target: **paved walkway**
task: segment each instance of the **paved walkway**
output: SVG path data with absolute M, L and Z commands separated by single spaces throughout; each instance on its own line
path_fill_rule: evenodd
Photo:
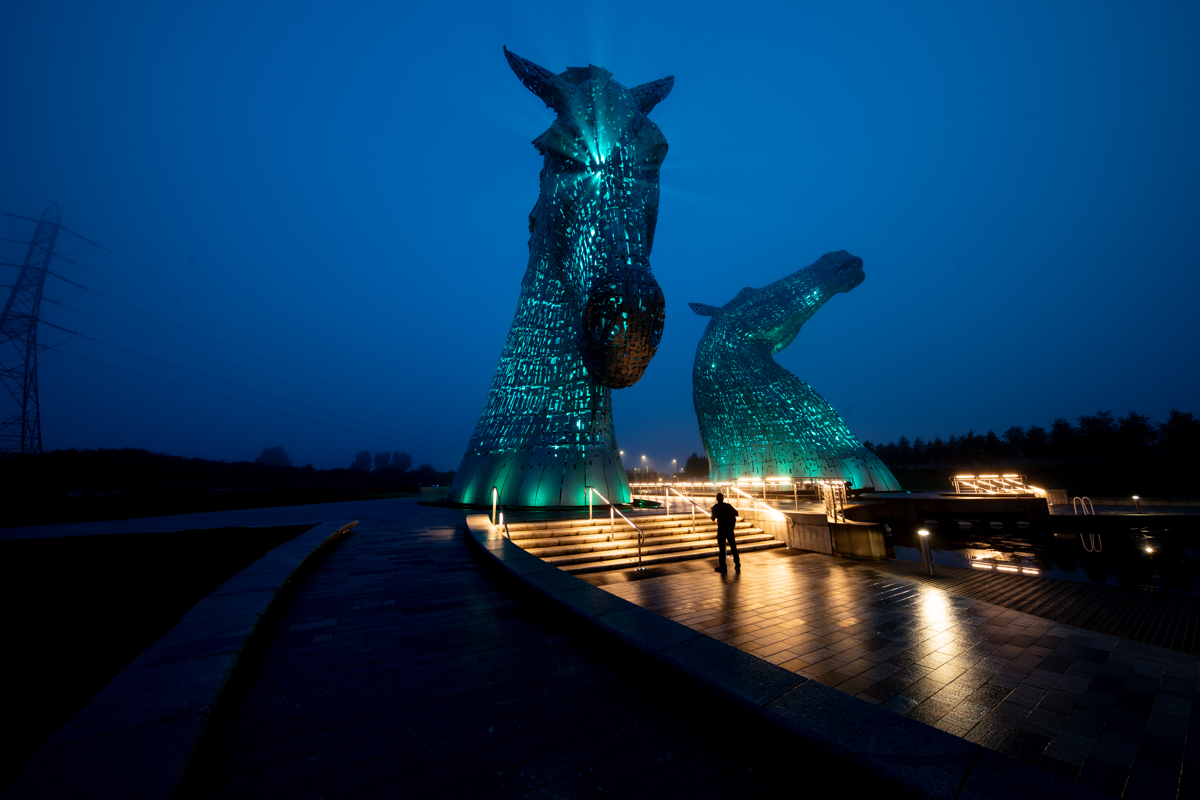
M 223 527 L 260 527 L 311 524 L 327 521 L 355 519 L 364 514 L 386 514 L 399 500 L 345 501 L 326 503 L 217 511 L 186 514 L 88 522 L 80 522 L 0 528 L 0 540 L 25 539 L 39 539 L 136 533 L 159 533 Z
M 1191 712 L 1200 699 L 1196 656 L 1125 641 L 949 593 L 873 569 L 869 564 L 792 549 L 746 554 L 741 573 L 714 574 L 711 559 L 637 572 L 601 573 L 580 577 L 617 595 L 800 674 L 996 750 L 1066 775 L 1115 796 L 1168 798 L 1200 796 L 1200 713 Z
M 400 500 L 368 517 L 301 582 L 240 676 L 245 685 L 231 698 L 232 714 L 206 744 L 211 752 L 196 776 L 195 795 L 225 797 L 511 797 L 515 796 L 590 797 L 610 793 L 632 797 L 775 797 L 780 763 L 759 756 L 750 741 L 733 740 L 718 718 L 682 708 L 682 699 L 660 681 L 630 680 L 633 673 L 578 634 L 582 626 L 564 617 L 550 616 L 542 599 L 521 600 L 474 560 L 459 529 L 464 514 Z

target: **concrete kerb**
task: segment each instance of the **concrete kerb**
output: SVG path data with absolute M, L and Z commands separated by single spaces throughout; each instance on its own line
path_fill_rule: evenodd
M 548 564 L 553 573 L 535 566 L 531 561 L 542 561 L 508 541 L 492 527 L 486 514 L 467 516 L 468 541 L 515 579 L 597 629 L 625 643 L 667 669 L 689 677 L 694 684 L 763 721 L 799 747 L 816 748 L 871 773 L 894 786 L 925 798 L 958 798 L 995 796 L 1054 799 L 1103 797 L 1090 787 L 1012 758 L 810 680 L 610 594 Z
M 21 773 L 4 790 L 0 798 L 170 798 L 176 794 L 215 707 L 252 635 L 281 590 L 303 565 L 333 541 L 358 524 L 326 522 L 271 550 L 195 605 L 180 621 L 111 681 L 37 753 Z

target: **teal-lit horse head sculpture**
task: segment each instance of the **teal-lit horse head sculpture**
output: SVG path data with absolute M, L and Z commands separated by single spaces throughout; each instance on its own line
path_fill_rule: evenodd
M 503 504 L 515 506 L 586 505 L 590 485 L 614 502 L 628 502 L 630 493 L 611 424 L 611 389 L 629 387 L 642 377 L 660 342 L 664 324 L 665 298 L 652 273 L 649 260 L 658 213 L 659 170 L 667 151 L 666 139 L 646 114 L 672 90 L 673 77 L 626 89 L 606 69 L 589 65 L 555 74 L 504 49 L 505 56 L 518 79 L 558 115 L 552 125 L 532 142 L 544 157 L 539 197 L 529 217 L 529 258 L 514 319 L 482 413 L 449 493 L 451 502 L 490 504 L 494 485 Z
M 879 458 L 862 446 L 831 406 L 805 382 L 776 363 L 772 356 L 791 344 L 804 324 L 829 298 L 858 286 L 865 279 L 861 259 L 842 250 L 822 256 L 817 262 L 761 289 L 745 288 L 731 301 L 720 308 L 690 302 L 695 313 L 711 318 L 697 349 L 693 373 L 693 397 L 702 437 L 709 459 L 712 481 L 781 477 L 796 480 L 848 480 L 855 489 L 870 486 L 880 491 L 899 491 L 899 484 Z

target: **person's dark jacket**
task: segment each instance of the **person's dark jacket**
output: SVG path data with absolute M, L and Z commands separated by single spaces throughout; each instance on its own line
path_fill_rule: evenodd
M 733 531 L 738 517 L 737 511 L 733 506 L 728 503 L 721 501 L 712 507 L 711 518 L 718 523 L 718 531 L 725 532 Z

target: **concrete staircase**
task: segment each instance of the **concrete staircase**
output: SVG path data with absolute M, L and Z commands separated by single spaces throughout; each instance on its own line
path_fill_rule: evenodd
M 532 554 L 570 573 L 583 573 L 626 568 L 637 566 L 638 533 L 618 517 L 612 530 L 606 515 L 602 520 L 598 514 L 595 520 L 575 520 L 509 523 L 508 528 L 513 542 Z M 710 558 L 715 562 L 717 550 L 717 525 L 706 516 L 697 515 L 693 530 L 693 517 L 688 514 L 639 515 L 632 519 L 646 533 L 642 549 L 642 567 L 677 561 Z M 785 546 L 748 522 L 739 520 L 735 528 L 739 554 Z

